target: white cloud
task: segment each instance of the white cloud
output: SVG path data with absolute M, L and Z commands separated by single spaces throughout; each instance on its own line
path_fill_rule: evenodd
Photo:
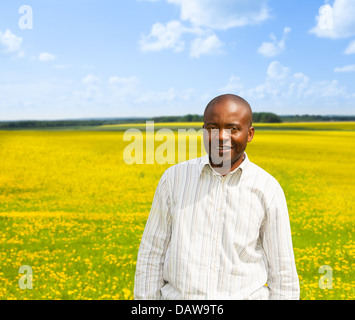
M 232 75 L 229 80 L 226 86 L 223 87 L 219 89 L 221 92 L 226 93 L 237 93 L 240 91 L 244 89 L 244 87 L 243 85 L 240 77 L 236 77 L 235 75 Z
M 153 25 L 149 35 L 142 35 L 139 41 L 139 47 L 142 52 L 155 51 L 160 51 L 164 49 L 169 49 L 179 53 L 185 49 L 186 35 L 195 36 L 190 43 L 190 56 L 197 58 L 204 54 L 217 54 L 221 53 L 223 44 L 214 33 L 214 30 L 226 30 L 232 28 L 259 23 L 269 18 L 269 10 L 267 6 L 267 0 L 218 0 L 167 0 L 167 2 L 178 6 L 180 10 L 180 17 L 181 21 L 175 20 L 169 22 L 165 24 L 158 22 Z
M 112 76 L 108 79 L 108 83 L 110 92 L 114 97 L 116 99 L 122 100 L 126 98 L 130 95 L 134 95 L 138 93 L 138 90 L 139 80 L 137 77 L 133 76 L 129 77 L 124 77 Z
M 99 102 L 103 95 L 101 86 L 101 82 L 100 78 L 92 74 L 88 75 L 82 79 L 82 83 L 86 86 L 84 90 L 77 90 L 73 92 L 73 95 L 75 99 L 77 99 L 87 101 L 92 101 Z
M 153 90 L 149 90 L 145 91 L 137 92 L 136 97 L 134 100 L 134 103 L 140 105 L 149 106 L 152 108 L 163 108 L 160 114 L 169 114 L 170 112 L 167 107 L 170 105 L 174 105 L 179 104 L 179 112 L 181 113 L 185 112 L 187 113 L 191 112 L 190 105 L 188 105 L 195 102 L 198 97 L 198 92 L 194 89 L 190 89 L 178 90 L 172 87 L 171 88 L 164 90 L 157 91 Z
M 190 53 L 191 57 L 198 58 L 202 55 L 214 55 L 219 54 L 223 52 L 222 50 L 223 44 L 216 35 L 213 34 L 205 38 L 198 37 L 191 42 L 191 48 Z
M 189 30 L 183 26 L 179 21 L 170 21 L 165 25 L 158 23 L 154 24 L 150 33 L 148 36 L 143 35 L 139 41 L 140 47 L 142 52 L 153 51 L 159 51 L 165 49 L 172 49 L 176 52 L 182 51 L 184 47 L 184 43 L 181 39 L 181 35 Z
M 342 38 L 347 38 L 355 35 L 355 0 L 334 0 L 333 6 L 327 3 L 319 8 L 319 13 L 316 17 L 317 23 L 315 27 L 309 31 L 317 36 L 320 37 L 335 39 Z
M 177 94 L 174 88 L 171 88 L 166 91 L 148 91 L 139 95 L 137 99 L 135 99 L 135 103 L 158 103 L 172 101 L 176 99 L 177 95 Z
M 89 103 L 108 106 L 115 106 L 119 102 L 129 103 L 129 98 L 135 98 L 139 93 L 139 79 L 134 76 L 126 77 L 112 76 L 105 79 L 93 74 L 89 74 L 82 79 L 83 87 L 78 90 L 74 90 L 72 94 L 77 104 L 89 102 Z
M 105 79 L 93 74 L 89 74 L 82 79 L 83 89 L 73 91 L 73 97 L 78 105 L 88 103 L 109 106 L 120 106 L 133 104 L 134 105 L 139 105 L 143 104 L 156 106 L 158 104 L 162 104 L 179 100 L 185 100 L 190 97 L 195 93 L 190 90 L 186 91 L 178 92 L 173 88 L 158 91 L 152 90 L 143 90 L 140 86 L 140 81 L 136 76 L 122 77 L 115 75 Z
M 285 29 L 284 27 L 283 35 L 280 41 L 277 41 L 277 39 L 274 34 L 271 34 L 270 37 L 272 41 L 270 42 L 263 42 L 261 46 L 258 48 L 258 52 L 263 55 L 267 57 L 273 57 L 282 53 L 285 49 L 285 43 L 287 36 L 287 35 L 291 30 L 292 29 L 286 27 Z
M 277 61 L 272 61 L 274 62 L 271 62 L 267 70 L 267 74 L 269 78 L 269 79 L 273 79 L 280 80 L 287 78 L 290 72 L 290 70 L 289 68 L 282 65 Z
M 355 54 L 355 40 L 351 42 L 347 48 L 346 48 L 344 53 L 348 55 L 351 54 Z
M 344 87 L 340 86 L 338 81 L 334 80 L 330 81 L 325 80 L 323 81 L 318 81 L 311 83 L 309 88 L 305 91 L 304 96 L 305 97 L 322 99 L 333 98 L 340 99 L 349 97 L 349 95 Z
M 55 56 L 52 54 L 45 52 L 44 52 L 40 54 L 38 60 L 39 58 L 39 61 L 43 62 L 47 62 L 55 60 Z
M 190 22 L 194 25 L 213 29 L 224 30 L 231 28 L 236 27 L 259 23 L 269 18 L 269 10 L 267 6 L 267 0 L 218 0 L 167 0 L 168 2 L 179 6 L 181 19 Z
M 342 67 L 338 67 L 334 69 L 334 72 L 338 73 L 351 72 L 355 72 L 355 64 L 351 65 L 349 65 Z
M 300 72 L 292 73 L 291 69 L 277 61 L 273 61 L 269 65 L 266 72 L 266 77 L 264 82 L 255 86 L 247 88 L 239 77 L 233 75 L 229 80 L 226 86 L 220 89 L 221 92 L 229 92 L 238 94 L 259 105 L 265 105 L 266 102 L 270 106 L 282 108 L 296 103 L 309 107 L 310 105 L 314 107 L 320 103 L 324 106 L 332 101 L 338 102 L 342 99 L 351 99 L 352 95 L 348 93 L 346 89 L 339 84 L 337 80 L 312 81 L 308 76 Z M 281 108 L 278 112 L 282 112 Z
M 304 74 L 300 72 L 292 74 L 290 68 L 281 64 L 278 61 L 270 62 L 267 72 L 267 77 L 265 82 L 262 86 L 262 90 L 261 91 L 264 97 L 270 95 L 275 98 L 286 100 L 295 99 L 299 100 L 308 99 L 320 99 L 334 97 L 338 98 L 346 95 L 346 92 L 344 88 L 340 86 L 336 80 L 328 81 L 317 81 L 313 82 Z
M 21 46 L 22 44 L 22 38 L 17 36 L 13 34 L 8 28 L 4 33 L 0 31 L 0 49 L 2 46 L 2 53 L 11 54 L 15 54 L 19 57 L 23 57 L 24 56 L 24 52 Z
M 82 79 L 83 84 L 88 85 L 88 86 L 91 85 L 95 85 L 99 83 L 100 83 L 100 79 L 96 76 L 92 74 L 87 75 L 85 78 Z
M 190 48 L 190 57 L 198 58 L 202 55 L 220 54 L 222 51 L 223 44 L 215 34 L 211 34 L 211 32 L 204 30 L 198 27 L 193 27 L 189 28 L 184 26 L 180 21 L 170 21 L 165 25 L 158 23 L 154 24 L 150 33 L 148 36 L 142 36 L 139 43 L 142 52 L 153 51 L 160 51 L 166 49 L 171 49 L 175 52 L 183 51 L 185 47 L 185 40 L 182 39 L 184 35 L 189 34 L 198 37 L 191 41 Z

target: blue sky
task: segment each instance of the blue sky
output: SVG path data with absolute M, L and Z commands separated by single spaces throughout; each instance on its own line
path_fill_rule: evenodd
M 156 0 L 129 0 L 119 1 L 77 0 L 35 0 L 31 1 L 3 0 L 0 4 L 0 120 L 37 119 L 63 119 L 93 117 L 138 117 L 167 115 L 202 114 L 207 103 L 214 97 L 223 93 L 232 93 L 240 95 L 249 101 L 254 111 L 267 111 L 279 114 L 330 114 L 355 115 L 355 0 Z

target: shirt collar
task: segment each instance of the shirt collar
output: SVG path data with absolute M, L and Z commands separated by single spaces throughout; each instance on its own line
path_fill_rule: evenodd
M 226 175 L 233 174 L 239 170 L 240 169 L 243 173 L 247 167 L 249 165 L 250 161 L 246 153 L 244 151 L 244 157 L 245 155 L 244 161 L 235 169 Z M 208 166 L 215 172 L 210 163 L 208 154 L 206 154 L 206 155 L 200 158 L 201 159 L 199 169 L 199 175 L 200 175 L 205 167 Z M 217 171 L 216 174 L 218 174 Z

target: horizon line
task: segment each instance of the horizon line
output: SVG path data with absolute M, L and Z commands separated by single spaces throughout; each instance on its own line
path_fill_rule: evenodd
M 35 118 L 27 119 L 14 119 L 0 120 L 0 122 L 11 122 L 20 121 L 18 122 L 27 121 L 74 121 L 105 120 L 123 120 L 146 119 L 150 119 L 164 117 L 183 117 L 189 115 L 193 115 L 204 116 L 197 114 L 186 114 L 184 115 L 172 115 L 150 116 L 152 117 L 144 116 L 138 116 L 116 117 L 99 117 L 67 118 L 45 119 L 33 119 Z M 260 113 L 272 113 L 280 117 L 291 117 L 304 116 L 337 117 L 355 117 L 355 113 L 354 115 L 346 114 L 348 115 L 336 114 L 323 114 L 325 115 L 319 114 L 277 114 L 272 112 L 268 112 L 253 112 L 253 114 Z

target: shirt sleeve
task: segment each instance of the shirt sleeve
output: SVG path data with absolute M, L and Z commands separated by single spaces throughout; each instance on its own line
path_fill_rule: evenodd
M 284 193 L 280 186 L 279 187 L 276 194 L 272 201 L 267 213 L 267 218 L 263 227 L 262 238 L 262 242 L 268 263 L 268 277 L 267 284 L 270 291 L 269 300 L 298 300 L 300 295 L 299 281 L 296 269 L 292 243 L 291 232 L 288 211 Z
M 161 289 L 164 284 L 163 275 L 163 270 L 166 251 L 171 237 L 170 201 L 167 185 L 166 173 L 164 173 L 158 184 L 154 197 L 151 209 L 140 244 L 136 267 L 135 279 L 134 296 L 135 300 L 155 300 L 161 298 Z

